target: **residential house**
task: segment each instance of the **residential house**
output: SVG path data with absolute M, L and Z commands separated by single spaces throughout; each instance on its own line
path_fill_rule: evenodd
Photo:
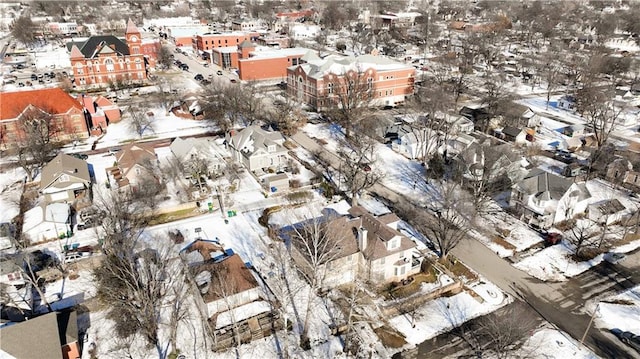
M 76 359 L 81 357 L 82 349 L 82 341 L 78 341 L 79 335 L 77 315 L 75 311 L 62 311 L 49 313 L 21 322 L 0 327 L 0 357 L 6 358 L 37 359 L 45 358 L 52 359 Z
M 58 238 L 61 236 L 66 236 L 70 234 L 72 230 L 71 211 L 70 205 L 66 203 L 53 203 L 49 204 L 40 204 L 24 213 L 24 220 L 22 229 L 22 233 L 26 234 L 30 238 L 31 244 Z
M 318 274 L 324 277 L 323 284 L 329 288 L 352 282 L 357 278 L 370 282 L 378 287 L 388 283 L 405 279 L 421 270 L 422 257 L 416 249 L 416 244 L 399 232 L 397 226 L 400 220 L 395 214 L 391 213 L 380 216 L 374 216 L 361 207 L 352 207 L 349 211 L 350 216 L 333 217 L 327 214 L 323 217 L 310 220 L 319 222 L 323 228 L 324 236 L 336 242 L 328 256 L 329 260 L 316 269 Z M 302 271 L 308 271 L 313 270 L 309 263 L 309 255 L 301 239 L 285 228 L 283 234 L 288 245 L 293 259 Z M 308 225 L 303 222 L 294 226 L 301 226 Z
M 68 43 L 67 48 L 70 53 L 70 59 L 76 86 L 100 86 L 105 87 L 111 83 L 122 82 L 143 83 L 147 78 L 147 67 L 154 55 L 145 54 L 146 50 L 144 49 L 140 31 L 130 19 L 126 27 L 124 40 L 113 35 L 90 36 L 86 41 Z
M 529 140 L 533 140 L 534 133 L 528 133 L 527 129 L 523 129 L 507 126 L 501 130 L 497 132 L 500 138 L 504 139 L 506 141 L 510 142 L 514 142 L 517 144 L 526 144 Z
M 589 204 L 587 208 L 588 218 L 597 223 L 605 225 L 610 225 L 623 219 L 626 214 L 627 209 L 618 199 L 615 198 L 611 199 L 607 199 L 599 201 L 598 202 Z
M 193 165 L 193 161 L 200 161 L 205 163 L 208 170 L 208 175 L 217 175 L 221 173 L 226 166 L 226 162 L 222 151 L 216 143 L 214 138 L 189 138 L 183 139 L 178 137 L 169 146 L 172 153 L 179 162 L 185 165 L 185 170 L 190 171 L 189 166 Z
M 443 140 L 441 135 L 434 130 L 429 128 L 414 128 L 406 124 L 394 124 L 387 127 L 384 135 L 386 143 L 390 144 L 392 149 L 404 155 L 410 159 L 414 159 L 423 158 L 436 152 L 440 146 Z
M 231 25 L 231 30 L 236 31 L 252 31 L 263 30 L 268 27 L 265 21 L 260 19 L 242 19 L 238 20 L 232 20 Z
M 485 127 L 490 128 L 498 128 L 501 119 L 495 117 L 491 114 L 490 114 L 485 106 L 478 104 L 468 104 L 461 109 L 459 113 L 460 115 L 465 117 L 472 121 L 475 129 L 480 130 L 485 130 Z
M 288 25 L 288 34 L 295 40 L 311 40 L 315 39 L 322 30 L 321 26 L 313 24 L 303 23 L 293 23 Z
M 561 221 L 572 218 L 576 215 L 585 211 L 591 197 L 591 193 L 584 183 L 574 183 L 569 179 L 535 168 L 530 171 L 522 180 L 513 187 L 510 200 L 510 206 L 520 213 L 523 221 L 533 226 L 546 229 Z
M 494 145 L 488 140 L 481 143 L 473 142 L 457 159 L 462 161 L 462 165 L 466 167 L 464 177 L 472 181 L 477 180 L 486 180 L 493 181 L 497 180 L 504 175 L 513 183 L 522 179 L 526 173 L 525 169 L 528 163 L 523 156 L 513 151 L 510 144 Z
M 279 32 L 287 28 L 292 24 L 295 24 L 306 18 L 311 18 L 315 16 L 315 10 L 311 9 L 302 10 L 291 12 L 280 12 L 275 14 L 276 21 L 273 25 L 271 30 L 275 32 Z
M 381 14 L 371 15 L 369 20 L 372 24 L 375 29 L 389 29 L 394 28 L 405 29 L 414 28 L 418 19 L 423 15 L 418 12 L 401 12 L 393 13 L 387 12 L 389 13 Z
M 265 130 L 256 125 L 252 125 L 236 133 L 230 132 L 227 136 L 227 143 L 231 151 L 233 160 L 241 163 L 252 172 L 269 170 L 275 172 L 285 169 L 288 165 L 289 161 L 287 154 L 287 149 L 283 146 L 285 139 L 283 135 L 279 132 Z
M 128 186 L 135 191 L 140 184 L 147 180 L 159 182 L 154 170 L 157 168 L 157 157 L 153 145 L 142 143 L 131 143 L 121 148 L 116 154 L 116 166 L 110 167 L 105 169 L 109 183 L 114 188 L 123 188 Z
M 448 140 L 447 139 L 446 147 L 444 151 L 445 154 L 456 155 L 464 152 L 472 145 L 477 142 L 476 138 L 468 134 L 462 133 Z
M 558 100 L 557 105 L 558 108 L 570 111 L 575 110 L 576 102 L 575 96 L 571 95 L 564 95 Z
M 474 126 L 473 122 L 466 117 L 460 115 L 458 116 L 446 114 L 439 113 L 435 115 L 436 119 L 442 120 L 446 122 L 448 131 L 450 135 L 456 135 L 462 133 L 469 134 L 474 131 Z
M 207 240 L 198 239 L 183 249 L 181 255 L 189 265 L 189 270 L 195 284 L 201 295 L 196 301 L 200 309 L 207 317 L 215 338 L 215 349 L 220 350 L 240 344 L 236 342 L 237 336 L 244 343 L 262 338 L 269 335 L 275 330 L 280 329 L 282 325 L 278 315 L 271 310 L 274 303 L 269 302 L 268 288 L 262 286 L 249 265 L 244 263 L 240 256 L 229 249 L 225 250 L 219 242 Z
M 45 203 L 51 203 L 62 202 L 76 205 L 79 202 L 86 204 L 91 202 L 92 195 L 91 191 L 92 185 L 92 180 L 89 171 L 87 162 L 81 159 L 63 153 L 59 153 L 56 157 L 43 167 L 41 175 L 40 190 L 44 195 Z
M 16 146 L 27 139 L 22 122 L 50 118 L 49 123 L 50 135 L 53 140 L 62 142 L 71 140 L 88 138 L 90 125 L 86 121 L 83 115 L 83 108 L 79 102 L 58 87 L 32 90 L 21 90 L 0 92 L 0 149 L 6 149 Z
M 339 97 L 343 96 L 355 86 L 362 92 L 368 106 L 395 106 L 404 102 L 407 97 L 414 93 L 415 68 L 411 66 L 383 56 L 363 55 L 355 57 L 349 56 L 330 55 L 320 59 L 312 53 L 308 56 L 302 56 L 300 64 L 287 68 L 287 94 L 300 102 L 308 105 L 317 110 L 322 110 L 332 106 L 340 106 Z

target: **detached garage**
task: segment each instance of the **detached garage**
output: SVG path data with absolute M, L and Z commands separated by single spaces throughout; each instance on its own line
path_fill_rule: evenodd
M 279 174 L 271 176 L 265 178 L 264 181 L 266 188 L 271 192 L 281 191 L 289 189 L 289 177 L 285 174 Z

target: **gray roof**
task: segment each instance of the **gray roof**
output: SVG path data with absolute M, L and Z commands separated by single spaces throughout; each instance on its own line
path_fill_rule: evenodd
M 89 172 L 87 162 L 69 155 L 61 153 L 43 167 L 42 171 L 40 188 L 43 189 L 47 188 L 63 174 L 66 174 L 85 182 L 90 182 L 91 178 Z M 78 181 L 70 181 L 74 183 Z
M 115 48 L 115 52 L 122 56 L 126 55 L 130 55 L 129 48 L 125 41 L 112 35 L 101 35 L 99 36 L 91 36 L 86 41 L 76 42 L 70 42 L 66 44 L 68 52 L 72 50 L 73 45 L 76 45 L 85 58 L 93 58 L 97 54 L 97 50 L 105 46 L 109 47 L 112 44 Z
M 565 178 L 545 171 L 539 168 L 535 168 L 525 175 L 524 179 L 520 182 L 519 187 L 526 193 L 530 195 L 535 195 L 541 199 L 548 200 L 559 200 L 566 192 L 572 184 L 572 181 Z
M 204 138 L 189 138 L 183 139 L 179 137 L 170 144 L 170 149 L 175 156 L 182 159 L 194 149 L 198 152 L 202 154 L 208 154 L 211 150 L 211 143 L 208 139 Z
M 66 344 L 76 342 L 78 337 L 77 314 L 73 311 L 66 311 L 62 312 L 53 312 L 31 319 L 27 321 L 6 326 L 0 329 L 0 349 L 13 357 L 22 359 L 63 358 L 61 347 Z
M 261 149 L 266 151 L 269 145 L 276 145 L 276 152 L 287 151 L 282 145 L 284 142 L 284 138 L 280 132 L 272 131 L 266 131 L 255 124 L 244 129 L 235 135 L 231 136 L 231 143 L 232 147 L 241 152 L 247 157 Z

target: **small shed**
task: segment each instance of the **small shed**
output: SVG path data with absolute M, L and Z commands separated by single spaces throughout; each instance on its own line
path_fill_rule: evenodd
M 289 183 L 289 179 L 287 175 L 283 173 L 284 174 L 278 174 L 267 177 L 264 179 L 264 183 L 267 189 L 272 192 L 285 190 L 290 187 Z

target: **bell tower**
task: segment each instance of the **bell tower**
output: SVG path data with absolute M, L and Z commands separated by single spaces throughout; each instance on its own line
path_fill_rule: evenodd
M 136 55 L 141 54 L 141 35 L 139 30 L 136 26 L 131 19 L 129 19 L 127 25 L 125 34 L 126 42 L 129 48 L 130 55 Z

